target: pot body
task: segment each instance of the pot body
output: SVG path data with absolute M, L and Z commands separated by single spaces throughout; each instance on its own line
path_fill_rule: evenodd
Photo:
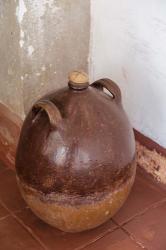
M 77 232 L 93 228 L 101 224 L 113 216 L 122 205 L 126 199 L 132 186 L 135 176 L 135 142 L 132 128 L 122 107 L 119 88 L 112 81 L 105 79 L 96 82 L 89 87 L 76 89 L 75 88 L 67 87 L 43 97 L 36 103 L 26 118 L 23 125 L 19 142 L 16 159 L 16 166 L 17 180 L 22 194 L 29 206 L 35 214 L 49 224 L 68 232 Z M 112 97 L 102 91 L 103 86 L 112 93 Z

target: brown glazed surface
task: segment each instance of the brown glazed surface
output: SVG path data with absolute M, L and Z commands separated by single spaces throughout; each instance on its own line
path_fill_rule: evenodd
M 91 206 L 95 202 L 105 202 L 104 194 L 108 194 L 112 198 L 111 194 L 124 187 L 123 195 L 123 202 L 117 202 L 118 196 L 115 199 L 115 203 L 119 204 L 115 210 L 119 208 L 125 200 L 132 185 L 135 174 L 135 166 L 134 162 L 135 150 L 135 142 L 133 132 L 127 117 L 122 107 L 120 90 L 115 83 L 107 79 L 102 79 L 87 87 L 87 83 L 72 87 L 72 83 L 67 87 L 43 97 L 37 102 L 29 113 L 23 125 L 17 152 L 16 163 L 16 168 L 22 194 L 29 204 L 29 198 L 33 202 L 40 192 L 45 199 L 40 197 L 40 203 L 36 199 L 36 203 L 42 208 L 42 204 L 49 204 L 52 194 L 69 198 L 57 205 L 63 207 L 69 205 L 73 207 L 81 204 L 82 208 L 87 205 L 89 197 Z M 105 220 L 100 218 L 98 222 L 92 223 L 90 227 L 87 224 L 87 229 L 100 224 Z M 111 91 L 112 97 L 102 91 L 103 87 Z M 30 198 L 28 189 L 35 190 Z M 60 229 L 68 231 L 63 225 Z M 33 205 L 31 201 L 30 206 L 34 210 Z M 85 224 L 82 230 L 86 229 Z M 56 204 L 57 199 L 53 200 Z M 49 214 L 49 205 L 48 207 L 48 216 Z M 24 189 L 21 185 L 26 186 Z M 71 231 L 78 231 L 73 229 Z

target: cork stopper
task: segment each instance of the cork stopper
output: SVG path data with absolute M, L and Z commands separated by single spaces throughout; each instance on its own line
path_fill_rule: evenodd
M 72 71 L 69 75 L 69 84 L 68 82 L 70 88 L 71 87 L 73 89 L 77 89 L 79 90 L 87 88 L 89 85 L 89 81 L 88 76 L 85 72 L 81 71 Z

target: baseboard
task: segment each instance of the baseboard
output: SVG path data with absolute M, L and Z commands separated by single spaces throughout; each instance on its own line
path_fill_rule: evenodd
M 136 141 L 137 141 L 148 149 L 152 151 L 154 150 L 158 153 L 166 157 L 166 148 L 165 148 L 161 146 L 157 143 L 151 139 L 141 133 L 135 129 L 134 128 L 134 132 Z
M 19 137 L 22 124 L 22 122 L 21 118 L 14 113 L 7 107 L 4 104 L 0 103 L 0 161 L 6 166 L 10 168 L 14 168 L 15 166 L 15 158 L 17 145 Z
M 137 167 L 139 167 L 143 169 L 152 176 L 153 176 L 154 179 L 163 184 L 166 184 L 166 149 L 162 147 L 158 144 L 149 138 L 145 136 L 139 132 L 135 130 L 134 130 L 136 141 L 136 150 L 137 154 L 136 157 Z

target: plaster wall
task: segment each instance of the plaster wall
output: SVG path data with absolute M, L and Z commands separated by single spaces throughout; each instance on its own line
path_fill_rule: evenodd
M 87 71 L 88 67 L 89 44 L 90 22 L 90 7 L 89 0 L 75 0 L 71 1 L 63 0 L 19 0 L 13 1 L 0 1 L 1 12 L 0 21 L 0 34 L 1 38 L 0 55 L 1 64 L 0 75 L 0 100 L 9 106 L 18 114 L 24 118 L 24 114 L 26 114 L 36 99 L 40 98 L 44 94 L 66 85 L 68 73 L 74 69 L 81 69 Z
M 108 77 L 118 83 L 121 89 L 123 98 L 123 103 L 133 126 L 136 129 L 160 144 L 161 146 L 166 147 L 166 65 L 165 61 L 166 55 L 166 1 L 160 0 L 138 0 L 127 0 L 123 1 L 119 0 L 91 0 L 91 49 L 90 51 L 91 57 L 90 69 L 92 81 L 104 77 Z
M 10 107 L 14 111 L 22 116 L 23 116 L 24 112 L 23 107 L 23 87 L 22 83 L 20 79 L 21 72 L 20 61 L 20 56 L 19 39 L 20 31 L 15 12 L 17 4 L 15 1 L 0 1 L 0 101 L 4 103 Z

